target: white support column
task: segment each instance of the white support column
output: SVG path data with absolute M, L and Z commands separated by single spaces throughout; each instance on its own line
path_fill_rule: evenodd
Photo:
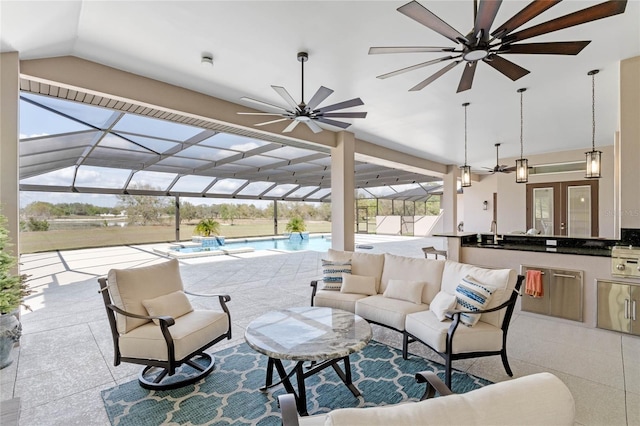
M 19 255 L 19 151 L 18 147 L 19 139 L 19 73 L 20 65 L 18 52 L 0 53 L 0 204 L 3 214 L 8 220 L 7 226 L 13 246 L 12 250 L 15 255 Z
M 457 232 L 457 183 L 459 172 L 459 168 L 456 166 L 447 166 L 447 173 L 443 177 L 443 193 L 441 203 L 441 207 L 443 210 L 443 233 L 453 233 Z
M 338 250 L 354 251 L 355 245 L 355 218 L 354 214 L 355 198 L 355 138 L 353 133 L 343 131 L 336 133 L 337 146 L 331 149 L 331 202 L 332 224 L 332 248 Z

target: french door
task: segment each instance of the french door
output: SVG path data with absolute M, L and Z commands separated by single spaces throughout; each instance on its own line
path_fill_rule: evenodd
M 558 182 L 550 183 L 527 184 L 526 229 L 536 228 L 543 235 L 559 235 L 579 238 L 584 237 L 597 237 L 599 232 L 598 225 L 598 180 L 587 180 L 583 181 Z

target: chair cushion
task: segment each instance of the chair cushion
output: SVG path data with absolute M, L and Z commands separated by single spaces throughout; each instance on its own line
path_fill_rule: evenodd
M 339 309 L 355 313 L 355 307 L 356 301 L 370 296 L 363 294 L 338 292 L 336 291 L 318 290 L 313 301 L 313 305 L 317 307 L 327 307 Z
M 426 282 L 422 294 L 422 303 L 430 304 L 434 297 L 440 290 L 441 286 L 442 274 L 445 262 L 444 260 L 437 260 L 421 258 L 412 258 L 394 255 L 385 253 L 384 269 L 382 273 L 382 277 L 380 289 L 377 293 L 383 293 L 386 289 L 390 279 L 410 280 Z
M 427 304 L 416 304 L 412 302 L 384 297 L 383 295 L 374 295 L 358 300 L 355 304 L 355 313 L 360 316 L 368 320 L 388 326 L 400 331 L 405 330 L 405 318 L 407 314 L 421 311 L 429 309 Z
M 539 373 L 503 382 L 496 383 L 462 394 L 454 394 L 413 403 L 364 408 L 345 408 L 332 411 L 327 414 L 325 425 L 343 426 L 365 425 L 370 426 L 386 425 L 520 425 L 524 426 L 543 425 L 573 425 L 575 418 L 575 402 L 567 386 L 555 376 L 549 373 Z
M 453 344 L 453 354 L 462 353 L 484 351 L 499 351 L 502 347 L 502 331 L 500 328 L 484 322 L 478 322 L 475 326 L 471 327 L 458 326 L 454 335 Z M 452 323 L 451 319 L 443 321 L 438 320 L 434 313 L 429 310 L 426 311 L 408 314 L 405 321 L 406 331 L 439 352 L 446 352 L 446 338 L 449 327 Z
M 342 251 L 329 249 L 327 253 L 328 258 L 332 260 L 351 260 L 352 266 L 352 274 L 364 276 L 372 276 L 376 278 L 376 292 L 380 292 L 380 282 L 382 274 L 385 258 L 383 254 L 377 254 L 356 252 Z
M 390 279 L 383 294 L 384 297 L 408 301 L 417 304 L 422 304 L 422 295 L 423 289 L 427 282 L 419 281 L 412 281 L 406 280 Z
M 440 291 L 434 298 L 432 302 L 429 306 L 429 310 L 434 313 L 434 314 L 439 321 L 444 321 L 446 318 L 445 313 L 455 308 L 457 301 L 456 295 L 452 295 L 444 291 Z
M 146 299 L 141 302 L 150 316 L 169 316 L 175 319 L 192 311 L 193 309 L 189 300 L 183 291 L 177 291 L 151 299 Z M 161 324 L 158 319 L 151 320 L 157 325 Z
M 229 328 L 228 316 L 224 313 L 210 310 L 196 310 L 175 319 L 175 324 L 168 328 L 174 341 L 175 355 L 175 360 L 181 360 L 200 348 L 205 346 L 216 338 L 226 333 Z M 151 321 L 141 326 L 120 337 L 120 350 L 123 357 L 160 360 L 164 361 L 168 359 L 167 345 L 160 328 Z
M 491 286 L 496 289 L 486 309 L 494 308 L 507 301 L 511 295 L 517 280 L 517 274 L 515 270 L 509 269 L 489 269 L 453 261 L 447 260 L 444 265 L 442 276 L 442 289 L 451 294 L 455 294 L 456 288 L 459 282 L 468 275 L 473 277 L 480 282 Z M 480 321 L 486 322 L 499 327 L 501 326 L 506 310 L 499 311 L 481 315 Z
M 457 301 L 456 310 L 473 311 L 477 311 L 485 309 L 489 302 L 493 293 L 495 292 L 495 288 L 486 285 L 475 280 L 470 275 L 461 280 L 456 289 L 456 297 Z M 472 314 L 462 313 L 460 316 L 460 321 L 467 326 L 474 326 L 479 320 L 480 314 Z
M 179 270 L 179 263 L 175 258 L 168 261 L 149 266 L 127 269 L 111 269 L 108 274 L 108 287 L 111 298 L 115 306 L 128 312 L 146 316 L 148 313 L 141 300 L 152 299 L 178 290 L 183 291 L 183 287 Z M 116 313 L 116 319 L 118 332 L 123 334 L 149 322 L 149 320 L 133 318 L 122 315 Z
M 342 278 L 343 274 L 350 274 L 352 270 L 351 261 L 335 261 L 322 259 L 323 285 L 322 289 L 327 290 L 340 291 L 342 284 Z
M 376 282 L 375 277 L 369 276 L 362 276 L 350 274 L 343 274 L 343 279 L 342 286 L 340 291 L 344 293 L 354 293 L 368 295 L 376 295 Z

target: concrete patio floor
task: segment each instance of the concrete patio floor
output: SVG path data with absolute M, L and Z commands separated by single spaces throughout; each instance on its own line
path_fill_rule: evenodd
M 136 267 L 161 262 L 167 259 L 152 250 L 155 245 L 140 245 L 41 253 L 21 256 L 22 271 L 31 275 L 30 284 L 36 291 L 27 302 L 33 310 L 22 313 L 23 332 L 20 347 L 14 350 L 12 365 L 0 371 L 0 401 L 21 398 L 20 425 L 110 425 L 99 392 L 136 378 L 140 366 L 124 364 L 113 367 L 113 347 L 101 297 L 98 292 L 97 278 L 106 275 L 109 269 Z M 640 338 L 602 330 L 586 328 L 570 321 L 552 320 L 539 315 L 515 312 L 510 329 L 508 343 L 509 361 L 516 377 L 543 371 L 553 372 L 568 385 L 576 401 L 577 423 L 587 425 L 640 425 Z M 309 251 L 291 252 L 257 251 L 252 253 L 181 260 L 181 273 L 186 288 L 197 293 L 229 293 L 233 339 L 214 345 L 213 352 L 242 342 L 246 325 L 253 319 L 270 310 L 294 306 L 308 306 L 310 302 L 310 281 L 321 276 L 321 252 Z M 360 251 L 380 253 L 385 252 L 414 257 L 424 257 L 420 247 L 429 246 L 442 247 L 443 241 L 436 238 L 421 238 L 356 235 L 357 244 L 373 245 L 373 249 Z M 454 362 L 454 367 L 495 382 L 508 379 L 498 356 Z M 398 333 L 374 326 L 374 339 L 399 347 L 401 340 Z M 441 363 L 442 359 L 418 343 L 410 345 L 410 351 Z M 212 300 L 192 298 L 193 305 L 206 307 Z

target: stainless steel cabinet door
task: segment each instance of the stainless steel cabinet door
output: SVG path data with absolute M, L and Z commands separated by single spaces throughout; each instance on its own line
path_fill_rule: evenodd
M 582 292 L 583 280 L 581 271 L 562 270 L 549 270 L 549 277 L 551 297 L 550 298 L 550 315 L 577 321 L 582 321 L 583 291 Z
M 522 266 L 522 274 L 526 276 L 527 270 L 539 270 L 542 272 L 543 290 L 543 297 L 535 297 L 530 296 L 525 293 L 526 281 L 523 285 L 521 292 L 522 296 L 521 301 L 521 308 L 523 311 L 536 313 L 540 314 L 549 315 L 549 300 L 550 296 L 549 279 L 549 272 L 547 269 Z
M 617 331 L 631 333 L 631 318 L 630 311 L 631 307 L 630 294 L 630 286 L 625 284 L 615 283 L 607 281 L 597 281 L 597 327 Z
M 640 286 L 634 285 L 630 285 L 630 291 L 629 314 L 631 325 L 631 333 L 636 335 L 640 335 Z

